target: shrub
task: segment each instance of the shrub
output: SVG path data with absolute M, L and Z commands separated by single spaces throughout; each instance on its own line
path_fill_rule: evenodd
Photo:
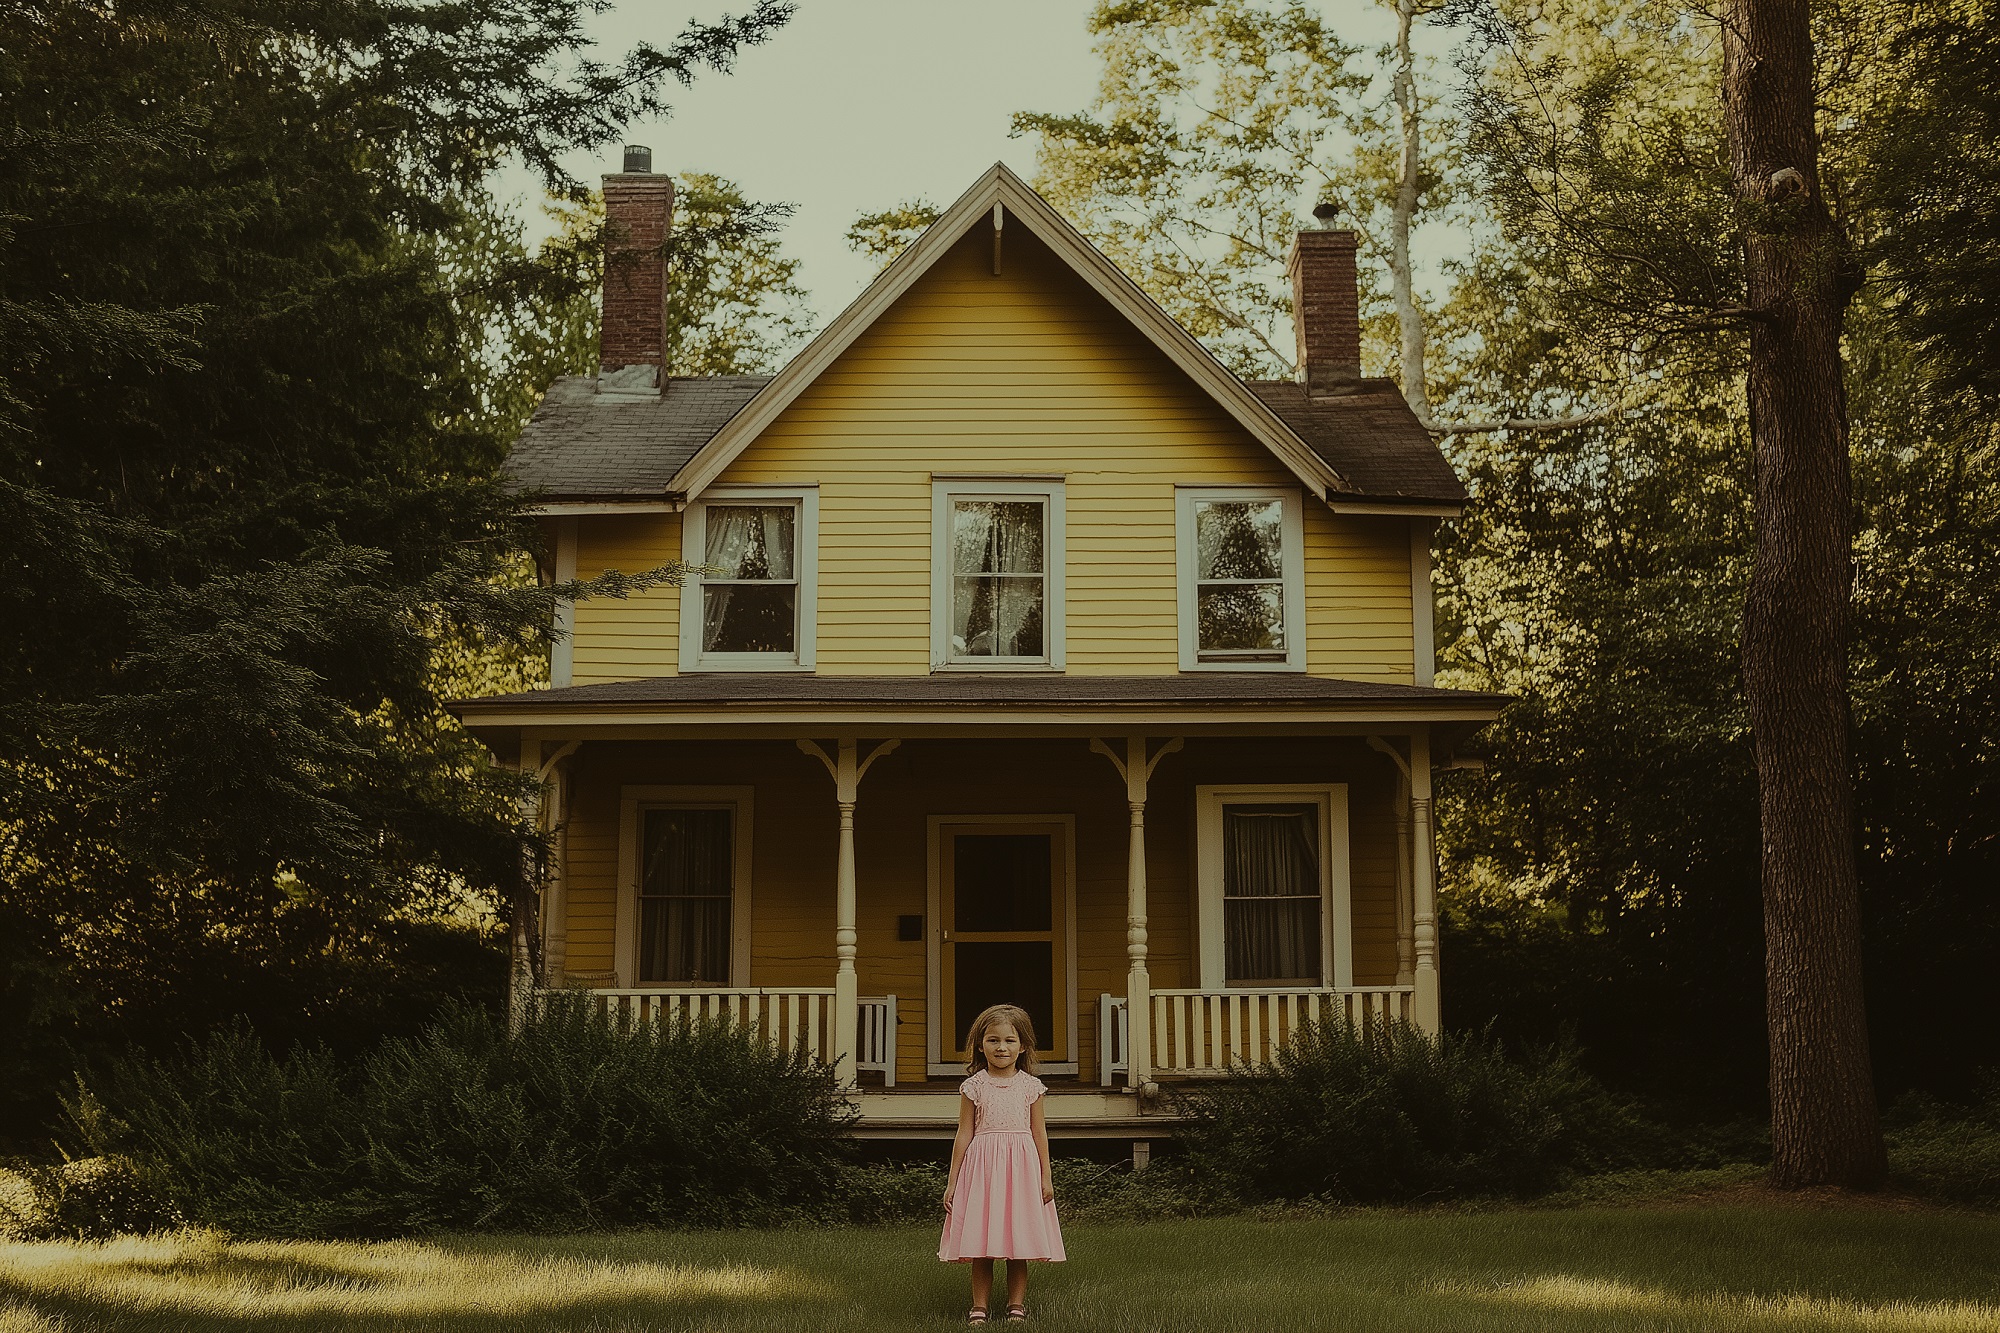
M 798 1052 L 776 1050 L 721 1022 L 620 1027 L 602 1020 L 583 997 L 555 996 L 518 1032 L 510 1033 L 479 1009 L 457 1007 L 414 1038 L 387 1041 L 355 1069 L 344 1069 L 324 1050 L 304 1050 L 278 1061 L 243 1031 L 218 1036 L 173 1061 L 126 1061 L 72 1110 L 86 1143 L 130 1155 L 142 1178 L 191 1220 L 237 1234 L 317 1238 L 483 1229 L 558 1231 L 627 1226 L 715 1226 L 765 1223 L 824 1213 L 841 1200 L 847 1107 L 827 1066 Z
M 1363 1035 L 1342 1024 L 1306 1030 L 1267 1067 L 1235 1072 L 1223 1080 L 1179 1094 L 1179 1107 L 1191 1118 L 1186 1141 L 1196 1167 L 1251 1202 L 1315 1199 L 1341 1203 L 1406 1202 L 1451 1198 L 1537 1195 L 1590 1171 L 1659 1164 L 1676 1154 L 1667 1136 L 1610 1095 L 1579 1066 L 1573 1050 L 1556 1048 L 1513 1060 L 1488 1036 L 1428 1037 L 1398 1024 Z
M 1901 1187 L 1936 1199 L 2000 1209 L 2000 1071 L 1988 1072 L 1970 1104 L 1945 1103 L 1917 1093 L 1904 1097 L 1884 1117 L 1892 1180 Z
M 99 1157 L 0 1170 L 0 1240 L 19 1241 L 106 1239 L 118 1235 L 168 1229 L 181 1225 L 182 1219 L 144 1186 L 129 1163 L 119 1158 Z

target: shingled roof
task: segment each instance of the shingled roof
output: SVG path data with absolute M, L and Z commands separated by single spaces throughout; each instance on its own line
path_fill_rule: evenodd
M 769 382 L 770 376 L 670 377 L 665 394 L 598 393 L 595 380 L 584 376 L 557 379 L 508 458 L 507 471 L 517 484 L 556 500 L 652 500 L 667 494 L 677 473 L 707 441 Z M 1250 381 L 1247 386 L 1325 462 L 1353 485 L 1355 497 L 1405 503 L 1462 503 L 1467 496 L 1458 477 L 1390 380 L 1363 380 L 1356 393 L 1314 400 L 1294 381 Z
M 669 377 L 664 393 L 599 393 L 596 378 L 571 376 L 557 379 L 519 437 L 505 469 L 516 484 L 552 499 L 655 499 L 667 494 L 676 475 L 694 454 L 770 380 L 770 376 Z
M 1458 476 L 1392 381 L 1384 379 L 1363 379 L 1354 393 L 1322 398 L 1310 398 L 1304 385 L 1294 381 L 1249 381 L 1247 386 L 1329 465 L 1366 497 L 1416 502 L 1463 503 L 1467 494 Z

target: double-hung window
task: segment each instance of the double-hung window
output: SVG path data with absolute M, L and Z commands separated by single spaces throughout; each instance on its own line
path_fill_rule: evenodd
M 940 669 L 1060 669 L 1063 665 L 1063 487 L 1058 481 L 934 481 L 933 510 L 933 664 Z
M 737 788 L 625 787 L 621 823 L 622 889 L 617 930 L 620 942 L 619 972 L 627 986 L 740 986 L 748 975 L 750 790 Z
M 1197 787 L 1197 878 L 1202 988 L 1311 988 L 1352 985 L 1345 785 L 1282 784 L 1266 787 Z
M 1180 657 L 1183 670 L 1303 670 L 1305 665 L 1302 527 L 1299 495 L 1296 491 L 1237 488 L 1184 488 L 1177 492 L 1178 513 Z
M 684 671 L 809 669 L 814 665 L 816 593 L 817 504 L 815 490 L 744 489 L 711 491 L 688 511 L 684 532 L 684 560 L 702 569 L 684 589 L 680 660 Z

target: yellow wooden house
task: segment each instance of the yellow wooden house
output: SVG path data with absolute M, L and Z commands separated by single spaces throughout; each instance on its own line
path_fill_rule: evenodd
M 1462 485 L 1391 383 L 1360 376 L 1353 232 L 1302 231 L 1292 253 L 1301 371 L 1297 381 L 1247 383 L 1225 368 L 1019 178 L 996 165 L 774 377 L 682 378 L 662 371 L 662 243 L 671 228 L 670 180 L 631 156 L 604 184 L 612 233 L 601 374 L 557 381 L 514 450 L 510 473 L 537 496 L 557 580 L 684 561 L 705 571 L 684 586 L 563 608 L 550 689 L 460 702 L 462 720 L 501 756 L 544 778 L 541 815 L 556 847 L 539 926 L 544 983 L 587 987 L 624 1015 L 720 1014 L 824 1054 L 856 1089 L 863 1135 L 949 1135 L 969 1018 L 990 1002 L 1016 1002 L 1035 1018 L 1056 1135 L 1144 1138 L 1162 1129 L 1158 1085 L 1266 1058 L 1307 1020 L 1439 1024 L 1431 775 L 1502 700 L 1433 686 L 1430 550 L 1436 523 L 1459 512 Z

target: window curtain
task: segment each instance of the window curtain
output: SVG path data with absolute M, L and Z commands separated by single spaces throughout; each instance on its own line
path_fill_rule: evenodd
M 639 977 L 641 984 L 682 983 L 728 984 L 729 976 L 733 865 L 732 813 L 727 810 L 649 810 L 643 822 L 639 940 Z
M 1225 977 L 1229 981 L 1296 981 L 1318 983 L 1321 975 L 1321 887 L 1316 806 L 1226 806 L 1224 812 Z
M 708 652 L 795 652 L 795 610 L 794 509 L 790 506 L 711 505 L 706 508 L 704 564 L 725 572 L 711 577 L 748 582 L 704 582 L 703 651 Z M 755 586 L 766 579 L 787 581 L 779 586 Z
M 1040 657 L 1044 655 L 1043 615 L 1045 592 L 1043 505 L 1031 502 L 958 502 L 953 513 L 954 573 L 954 618 L 952 648 L 957 656 Z

